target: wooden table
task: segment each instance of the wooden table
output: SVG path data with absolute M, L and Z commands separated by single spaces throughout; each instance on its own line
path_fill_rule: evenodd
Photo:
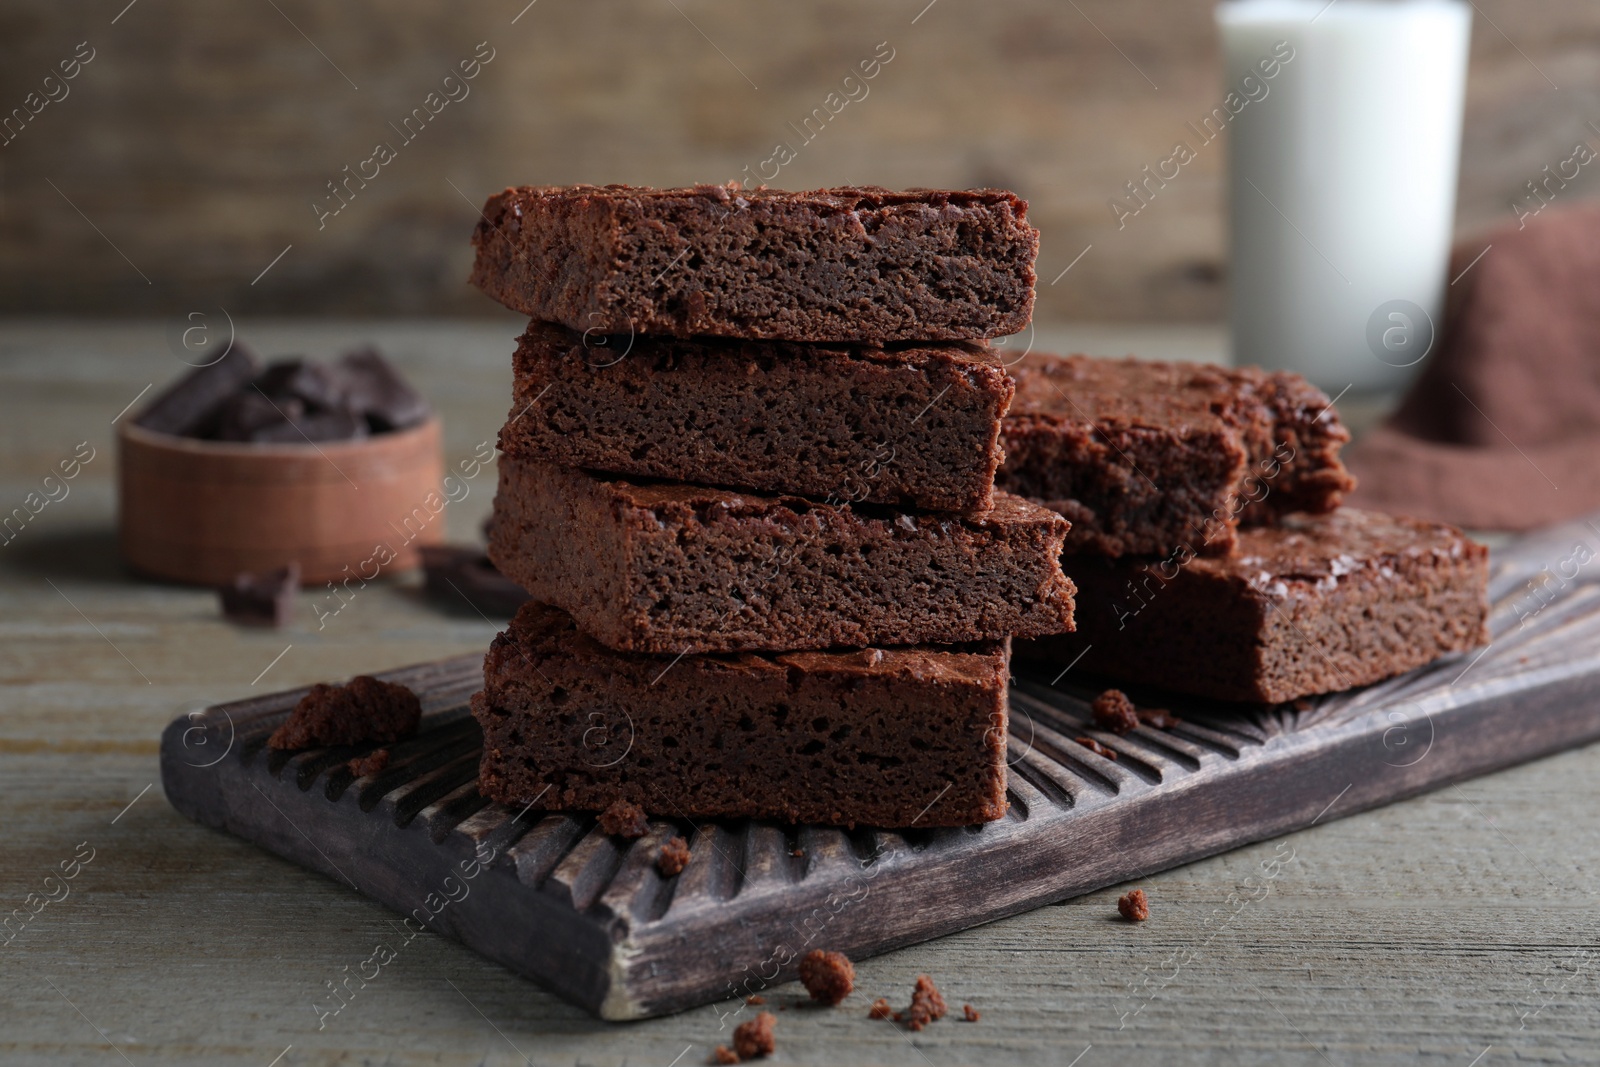
M 0 1061 L 9 1064 L 653 1064 L 698 1064 L 727 1037 L 714 1007 L 628 1026 L 601 1023 L 448 940 L 419 936 L 320 1031 L 313 1005 L 395 932 L 396 916 L 342 887 L 176 815 L 162 798 L 155 760 L 159 731 L 176 715 L 223 699 L 483 648 L 497 628 L 468 611 L 448 612 L 421 598 L 415 577 L 365 590 L 319 631 L 309 606 L 286 632 L 243 631 L 220 621 L 212 593 L 135 581 L 115 558 L 112 419 L 147 386 L 178 372 L 163 322 L 109 325 L 11 324 L 0 328 L 0 515 L 19 505 L 84 440 L 96 457 L 0 551 L 0 805 L 5 845 L 0 872 L 0 914 L 42 907 L 0 953 Z M 790 986 L 767 997 L 777 1017 L 783 1063 L 1303 1064 L 1593 1062 L 1600 1057 L 1594 869 L 1600 862 L 1600 821 L 1592 815 L 1600 755 L 1592 747 L 1290 836 L 1295 856 L 1265 898 L 1236 911 L 1228 896 L 1276 850 L 1273 841 L 1146 879 L 1153 918 L 1140 927 L 1116 920 L 1113 889 L 859 964 L 856 994 L 838 1011 L 806 1010 Z M 328 356 L 350 341 L 377 340 L 434 400 L 446 419 L 446 461 L 468 456 L 505 418 L 513 319 L 466 324 L 246 322 L 240 332 L 264 351 Z M 1214 356 L 1221 336 L 1204 330 L 1084 330 L 1040 338 L 1040 347 Z M 981 1023 L 944 1021 L 917 1035 L 864 1017 L 874 996 L 903 1005 L 917 973 L 933 974 L 951 1003 L 981 1009 Z M 453 538 L 471 539 L 493 496 L 486 477 L 446 515 Z M 45 880 L 65 862 L 76 878 Z

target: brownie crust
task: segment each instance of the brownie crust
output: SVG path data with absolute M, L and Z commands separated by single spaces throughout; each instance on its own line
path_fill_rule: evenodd
M 623 186 L 518 187 L 490 196 L 472 238 L 477 252 L 470 280 L 490 297 L 523 314 L 578 330 L 614 334 L 764 338 L 811 342 L 984 339 L 1016 332 L 1028 324 L 1033 306 L 1038 233 L 1026 220 L 1026 202 L 1007 191 L 906 191 L 847 187 L 805 192 L 743 189 L 732 183 L 666 190 Z
M 1284 516 L 1280 526 L 1241 530 L 1237 556 L 1114 561 L 1092 556 L 1067 557 L 1066 568 L 1080 590 L 1079 637 L 1070 647 L 1048 639 L 1017 648 L 1019 657 L 1056 661 L 1087 644 L 1080 668 L 1106 677 L 1226 700 L 1274 703 L 1366 685 L 1487 643 L 1487 550 L 1452 527 L 1344 507 L 1326 516 Z
M 1017 392 L 1001 433 L 1005 459 L 996 486 L 1056 509 L 1073 522 L 1066 550 L 1113 556 L 1128 554 L 1165 555 L 1185 546 L 1198 555 L 1224 555 L 1236 548 L 1238 527 L 1269 524 L 1283 514 L 1331 512 L 1355 483 L 1338 457 L 1349 436 L 1325 394 L 1296 374 L 1195 364 L 1034 355 L 1012 370 Z
M 566 613 L 531 601 L 493 642 L 485 661 L 484 689 L 472 701 L 484 737 L 479 789 L 494 800 L 519 807 L 536 802 L 548 810 L 601 811 L 622 800 L 661 818 L 744 817 L 848 826 L 921 827 L 966 825 L 1000 818 L 1005 814 L 1008 647 L 1004 641 L 957 647 L 670 657 L 616 653 L 584 634 Z
M 904 346 L 808 345 L 770 341 L 677 340 L 653 337 L 607 338 L 535 322 L 522 337 L 514 360 L 514 401 L 499 443 L 504 453 L 621 474 L 925 510 L 972 512 L 992 507 L 994 476 L 1002 458 L 998 434 L 1014 388 L 997 354 L 985 344 L 958 342 Z
M 1048 509 L 999 493 L 992 511 L 967 517 L 915 514 L 861 505 L 829 505 L 792 496 L 764 496 L 672 483 L 635 482 L 503 455 L 488 548 L 494 565 L 538 600 L 570 612 L 585 631 L 613 649 L 671 654 L 955 643 L 1068 632 L 1072 627 L 1073 587 L 1062 573 L 1059 554 L 1069 524 Z

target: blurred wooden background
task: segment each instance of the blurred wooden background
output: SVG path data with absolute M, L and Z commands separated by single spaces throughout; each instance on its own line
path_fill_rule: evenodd
M 773 185 L 1010 186 L 1029 198 L 1042 238 L 1039 319 L 1220 319 L 1226 278 L 1221 144 L 1212 145 L 1120 233 L 1106 204 L 1145 164 L 1159 160 L 1222 95 L 1211 0 L 934 0 L 786 4 L 745 0 L 514 0 L 348 2 L 153 0 L 8 0 L 0 10 L 0 115 L 49 93 L 62 97 L 7 129 L 0 152 L 0 313 L 175 314 L 221 306 L 234 313 L 493 313 L 492 305 L 464 284 L 476 203 L 506 183 L 627 182 L 666 185 L 730 180 L 758 167 L 857 65 L 885 41 L 895 57 L 783 170 Z M 1569 156 L 1578 140 L 1600 147 L 1600 6 L 1592 0 L 1478 0 L 1458 219 L 1463 232 L 1513 218 L 1509 204 L 1524 182 Z M 393 129 L 483 42 L 494 52 L 464 98 L 446 105 L 408 145 Z M 381 141 L 396 145 L 397 156 L 321 229 L 312 205 Z M 71 82 L 43 82 L 83 41 L 94 55 Z M 1561 195 L 1572 199 L 1600 190 L 1599 168 L 1588 168 Z M 1094 253 L 1056 285 L 1049 282 L 1092 242 Z

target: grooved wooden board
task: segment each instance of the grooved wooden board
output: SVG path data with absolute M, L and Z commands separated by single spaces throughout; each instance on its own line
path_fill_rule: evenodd
M 1600 556 L 1600 523 L 1574 523 L 1520 540 L 1493 555 L 1494 642 L 1484 651 L 1446 660 L 1371 687 L 1291 706 L 1253 709 L 1150 695 L 1181 716 L 1180 727 L 1119 737 L 1088 728 L 1086 699 L 1100 688 L 1072 672 L 1020 675 L 1013 689 L 1009 815 L 981 827 L 894 832 L 734 822 L 695 826 L 660 820 L 636 843 L 598 834 L 592 818 L 491 805 L 475 791 L 479 736 L 464 703 L 480 682 L 480 657 L 471 655 L 383 673 L 419 692 L 425 711 L 422 733 L 397 747 L 386 771 L 357 781 L 343 764 L 361 748 L 270 753 L 264 742 L 304 689 L 213 707 L 172 722 L 162 738 L 162 775 L 169 799 L 184 815 L 239 835 L 340 881 L 489 956 L 607 1019 L 637 1018 L 679 1010 L 794 976 L 799 954 L 822 944 L 858 957 L 910 944 L 1600 738 L 1600 592 L 1575 560 Z M 664 880 L 653 867 L 659 845 L 676 832 L 691 838 L 692 859 L 682 875 Z M 1119 753 L 1112 762 L 1070 741 L 1084 733 Z

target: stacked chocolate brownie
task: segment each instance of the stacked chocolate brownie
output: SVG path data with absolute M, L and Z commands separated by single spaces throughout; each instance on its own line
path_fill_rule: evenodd
M 1353 483 L 1338 456 L 1349 436 L 1326 396 L 1295 374 L 1183 364 L 1034 356 L 1013 370 L 1018 389 L 1002 435 L 1006 457 L 999 485 L 1062 513 L 1072 521 L 1064 567 L 1079 589 L 1078 631 L 1071 640 L 1048 639 L 1019 647 L 1019 653 L 1125 681 L 1228 700 L 1274 703 L 1367 684 L 1487 642 L 1487 553 L 1453 527 L 1338 507 Z
M 1013 380 L 985 339 L 1019 330 L 1031 315 L 1037 238 L 1022 201 L 1008 193 L 837 189 L 797 194 L 716 186 L 672 190 L 582 187 L 509 189 L 489 199 L 476 233 L 475 285 L 534 320 L 519 341 L 489 551 L 494 564 L 533 596 L 491 648 L 474 710 L 486 736 L 479 787 L 502 803 L 588 811 L 626 803 L 667 818 L 722 816 L 897 827 L 971 824 L 1004 815 L 1009 640 L 1070 631 L 1074 592 L 1058 561 L 1070 524 L 1050 509 L 994 488 Z

